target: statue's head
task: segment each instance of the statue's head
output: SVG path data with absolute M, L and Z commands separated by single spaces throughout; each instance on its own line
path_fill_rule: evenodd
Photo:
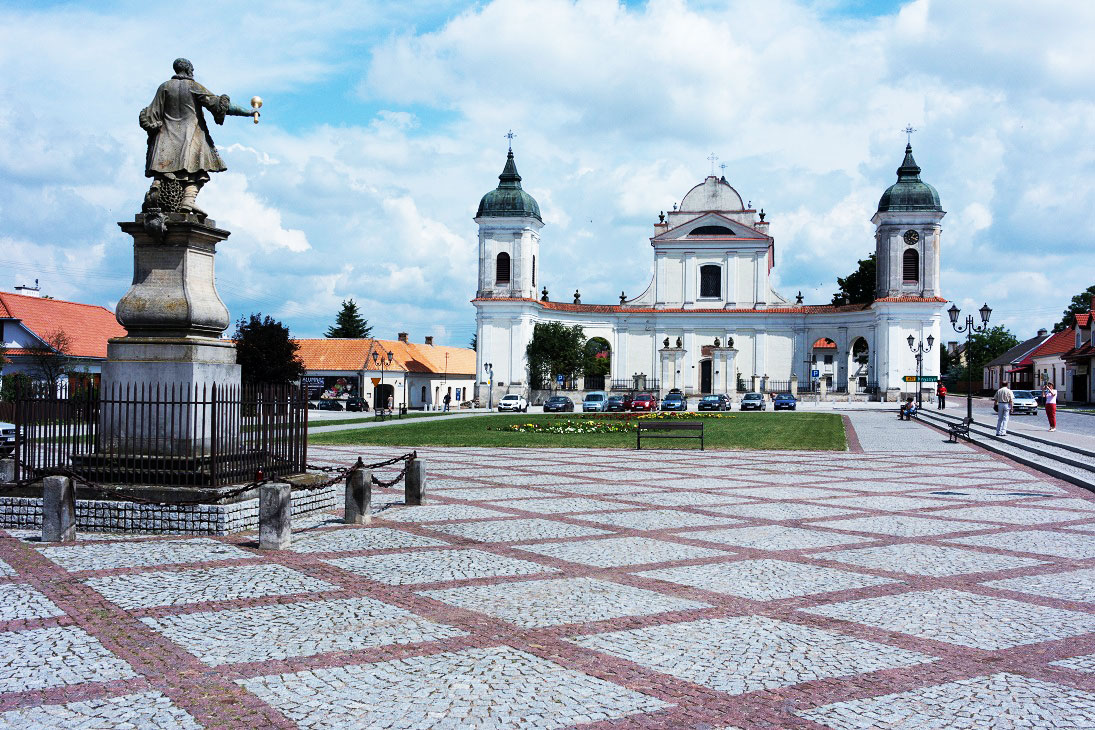
M 173 69 L 176 74 L 185 76 L 192 77 L 194 69 L 193 64 L 188 59 L 182 58 L 177 58 L 173 63 Z

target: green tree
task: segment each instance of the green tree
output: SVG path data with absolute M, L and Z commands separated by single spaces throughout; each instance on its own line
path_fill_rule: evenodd
M 556 376 L 572 377 L 582 369 L 585 357 L 584 347 L 586 340 L 581 325 L 576 325 L 569 327 L 557 322 L 535 324 L 532 338 L 526 349 L 526 357 L 529 371 L 530 383 L 533 388 L 541 388 Z
M 477 351 L 477 333 L 472 335 L 468 347 L 474 351 Z
M 1068 306 L 1064 311 L 1062 320 L 1054 326 L 1053 332 L 1060 332 L 1075 326 L 1077 314 L 1089 312 L 1093 306 L 1093 301 L 1095 301 L 1095 285 L 1092 285 L 1082 292 L 1074 296 L 1071 300 Z
M 966 358 L 966 364 L 962 365 L 956 357 L 945 378 L 958 385 L 962 385 L 972 378 L 975 387 L 982 382 L 984 368 L 987 363 L 1019 344 L 1019 340 L 1004 326 L 995 326 L 982 333 L 975 333 L 970 340 Z
M 354 300 L 342 301 L 341 309 L 336 318 L 336 323 L 326 331 L 325 338 L 370 338 L 372 328 L 368 324 L 366 319 L 362 317 Z
M 858 260 L 858 268 L 846 277 L 836 279 L 840 290 L 833 296 L 832 305 L 869 303 L 875 300 L 876 272 L 876 254 L 872 253 L 866 259 Z
M 604 376 L 610 372 L 610 345 L 606 339 L 599 337 L 593 337 L 586 342 L 583 348 L 583 371 L 586 376 Z
M 283 383 L 299 379 L 304 374 L 304 366 L 297 353 L 299 345 L 290 338 L 289 328 L 268 316 L 262 317 L 261 313 L 252 313 L 249 318 L 240 318 L 234 336 L 237 352 L 237 363 L 241 365 L 241 374 L 243 381 L 251 383 Z

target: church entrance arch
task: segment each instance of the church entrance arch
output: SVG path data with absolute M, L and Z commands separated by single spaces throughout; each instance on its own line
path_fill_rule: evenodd
M 854 339 L 848 352 L 848 382 L 850 391 L 863 392 L 867 391 L 873 386 L 870 365 L 870 351 L 869 344 L 865 338 L 861 336 Z
M 611 371 L 611 350 L 609 342 L 603 337 L 596 336 L 588 339 L 584 347 L 584 360 L 583 369 L 586 390 L 606 390 L 606 378 Z
M 705 359 L 700 361 L 700 391 L 703 395 L 712 393 L 713 385 L 713 380 L 712 359 Z

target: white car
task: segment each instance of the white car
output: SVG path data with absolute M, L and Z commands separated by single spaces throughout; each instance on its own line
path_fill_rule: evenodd
M 1015 390 L 1013 393 L 1014 402 L 1013 400 L 1012 414 L 1018 414 L 1025 413 L 1036 416 L 1038 413 L 1038 402 L 1037 398 L 1038 392 L 1025 390 Z
M 524 397 L 518 394 L 507 394 L 500 399 L 497 408 L 499 412 L 508 411 L 523 412 L 527 412 L 528 408 L 528 402 Z
M 16 438 L 16 428 L 14 424 L 5 422 L 0 422 L 0 457 L 9 457 L 14 453 Z

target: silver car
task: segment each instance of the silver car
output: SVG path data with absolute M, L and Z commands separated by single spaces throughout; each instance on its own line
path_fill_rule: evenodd
M 587 393 L 583 401 L 582 406 L 583 412 L 606 412 L 608 404 L 608 394 L 602 391 L 592 391 Z
M 16 440 L 16 428 L 14 424 L 6 422 L 0 422 L 0 457 L 10 457 L 14 452 Z
M 1014 400 L 1012 410 L 1012 414 L 1026 413 L 1032 415 L 1037 415 L 1038 411 L 1038 407 L 1037 392 L 1025 390 L 1016 390 L 1012 392 Z

